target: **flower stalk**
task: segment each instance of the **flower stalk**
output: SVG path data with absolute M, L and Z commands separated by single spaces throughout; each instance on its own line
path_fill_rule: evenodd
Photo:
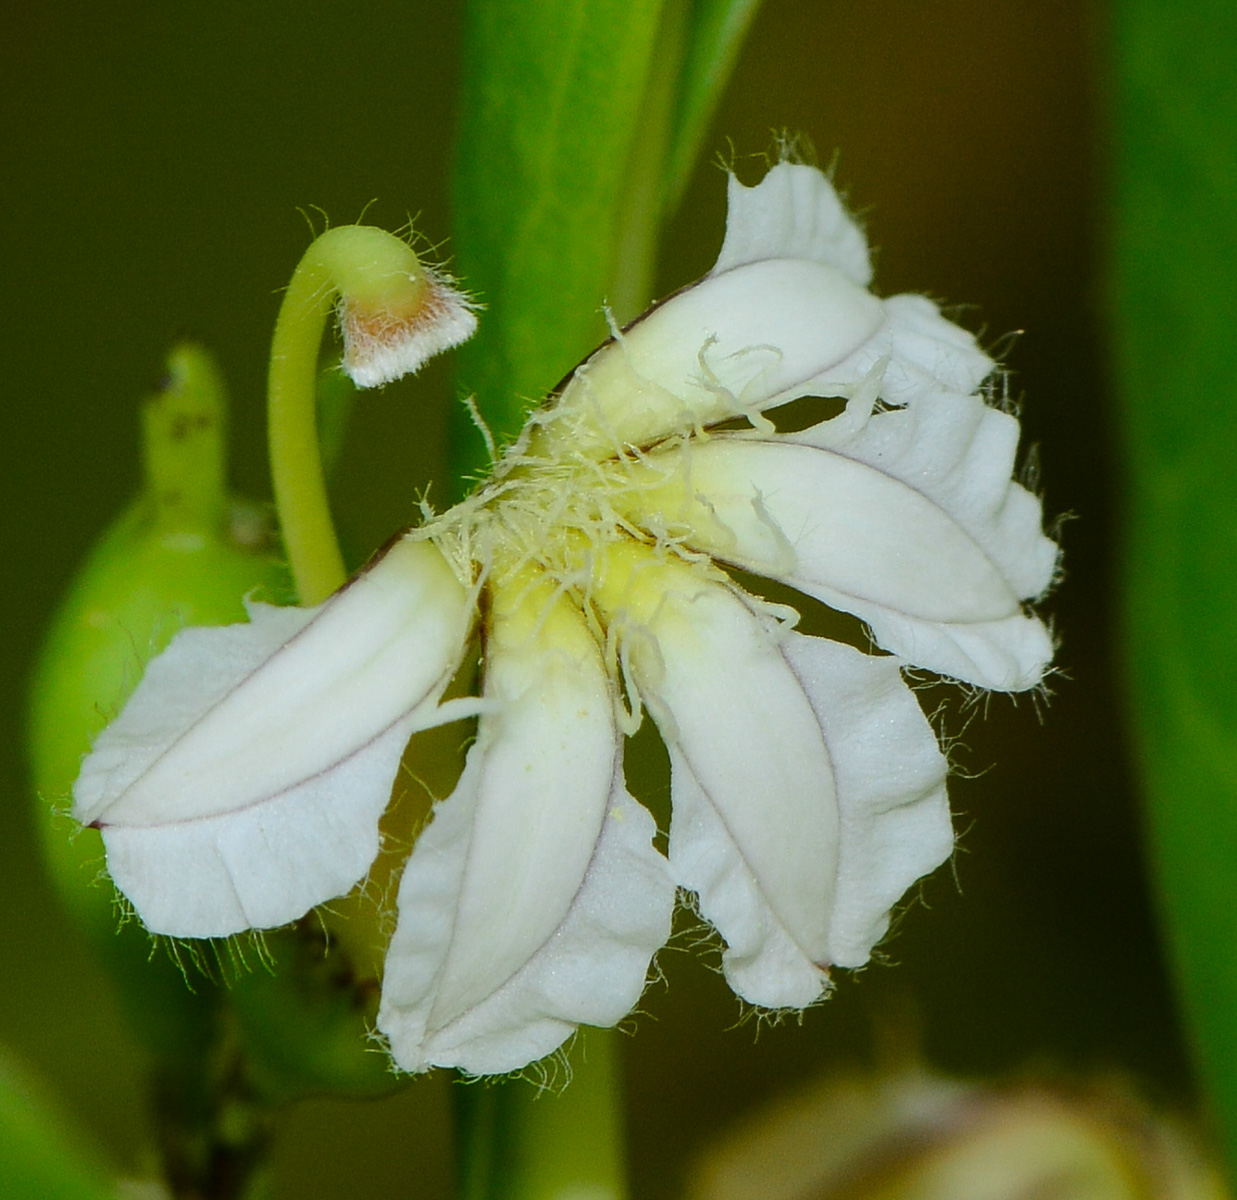
M 471 1086 L 459 1091 L 460 1200 L 558 1200 L 586 1196 L 591 1200 L 624 1200 L 627 1195 L 622 1114 L 621 1062 L 616 1030 L 591 1028 L 577 1034 L 569 1055 L 569 1083 L 563 1091 L 539 1090 L 523 1081 Z

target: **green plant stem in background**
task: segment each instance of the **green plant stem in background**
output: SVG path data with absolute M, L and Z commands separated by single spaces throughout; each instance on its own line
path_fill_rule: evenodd
M 480 414 L 500 445 L 517 434 L 529 410 L 606 336 L 605 305 L 622 321 L 637 314 L 649 298 L 658 234 L 686 185 L 731 68 L 760 0 L 601 0 L 584 6 L 565 0 L 472 0 L 466 25 L 460 130 L 455 169 L 455 270 L 487 308 L 477 337 L 459 352 L 457 376 L 461 392 L 475 396 Z M 450 425 L 452 477 L 459 495 L 486 465 L 484 441 L 462 408 Z
M 459 352 L 457 378 L 462 392 L 471 395 L 499 445 L 517 435 L 530 408 L 608 334 L 604 309 L 609 302 L 620 321 L 636 315 L 648 300 L 659 230 L 683 190 L 758 0 L 597 0 L 585 6 L 570 0 L 471 0 L 466 21 L 460 127 L 455 170 L 455 271 L 486 306 L 478 335 Z M 484 441 L 462 409 L 451 423 L 451 474 L 459 494 L 486 465 Z
M 624 1143 L 620 1109 L 614 1098 L 622 1096 L 618 1034 L 613 1030 L 589 1029 L 578 1032 L 569 1049 L 569 1082 L 565 1090 L 555 1090 L 560 1080 L 540 1092 L 530 1083 L 488 1085 L 480 1082 L 457 1090 L 462 1154 L 460 1200 L 573 1200 L 624 1200 L 628 1193 L 622 1152 Z
M 620 322 L 644 309 L 654 282 L 654 260 L 662 224 L 683 188 L 757 0 L 520 0 L 471 0 L 466 21 L 461 116 L 455 171 L 455 272 L 485 307 L 478 335 L 459 352 L 457 380 L 500 446 L 517 435 L 530 409 L 607 335 L 606 305 Z M 583 1195 L 619 1198 L 625 1195 L 620 1089 L 614 1031 L 588 1030 L 575 1044 L 572 1081 L 562 1095 L 541 1095 L 524 1081 L 460 1089 L 462 1194 L 465 1200 L 552 1200 Z M 450 425 L 452 485 L 460 495 L 486 466 L 484 441 L 461 406 Z
M 656 248 L 663 223 L 676 207 L 693 169 L 717 101 L 757 7 L 759 0 L 665 0 L 634 141 L 621 192 L 614 261 L 608 298 L 611 318 L 621 326 L 638 316 L 648 304 L 654 292 Z
M 675 92 L 675 115 L 669 126 L 671 136 L 663 177 L 662 205 L 667 214 L 677 205 L 700 155 L 722 91 L 738 56 L 743 40 L 759 8 L 760 0 L 682 0 L 685 11 L 684 45 L 678 83 Z
M 478 336 L 459 351 L 457 377 L 500 444 L 519 432 L 529 408 L 606 335 L 602 306 L 611 287 L 621 205 L 653 57 L 663 0 L 474 0 L 468 5 L 463 52 L 463 88 L 454 187 L 454 270 L 486 306 Z M 452 429 L 452 477 L 459 482 L 485 466 L 482 438 L 462 419 Z
M 607 299 L 609 318 L 620 327 L 634 319 L 647 305 L 654 289 L 655 259 L 665 207 L 665 171 L 673 132 L 678 86 L 688 19 L 688 0 L 664 0 L 644 94 L 636 119 L 636 130 L 619 194 Z
M 1237 241 L 1237 8 L 1228 0 L 1189 0 L 1169 6 L 1153 0 L 1123 0 L 1115 7 L 1118 153 L 1115 310 L 1119 373 L 1127 440 L 1130 513 L 1126 536 L 1126 650 L 1149 807 L 1150 853 L 1157 871 L 1165 925 L 1201 1071 L 1231 1163 L 1237 1163 L 1237 686 Z
M 650 112 L 644 97 L 662 8 L 661 0 L 603 0 L 583 6 L 568 0 L 472 0 L 466 25 L 461 123 L 455 177 L 455 271 L 486 306 L 477 336 L 459 352 L 457 378 L 499 444 L 516 436 L 529 411 L 558 379 L 606 335 L 602 307 L 612 287 L 621 229 L 647 258 L 656 238 L 633 221 L 656 222 L 658 207 L 626 204 L 624 189 L 635 146 L 645 139 L 664 154 L 664 113 Z M 590 1056 L 580 1056 L 575 1080 L 562 1095 L 541 1094 L 526 1081 L 470 1085 L 457 1092 L 461 1200 L 548 1200 L 580 1194 L 618 1200 L 625 1196 L 621 1098 L 608 1031 L 589 1031 Z M 451 423 L 451 480 L 457 496 L 486 465 L 484 441 L 460 412 Z M 648 262 L 637 262 L 634 277 L 648 279 Z M 641 118 L 656 127 L 642 140 Z

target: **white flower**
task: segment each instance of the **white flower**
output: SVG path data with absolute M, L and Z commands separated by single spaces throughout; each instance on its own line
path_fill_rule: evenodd
M 532 419 L 485 486 L 458 507 L 400 538 L 348 586 L 313 611 L 252 606 L 249 626 L 184 630 L 152 665 L 123 714 L 100 736 L 76 786 L 76 816 L 102 829 L 113 877 L 151 930 L 195 938 L 281 924 L 354 886 L 378 852 L 378 825 L 405 742 L 414 730 L 479 711 L 479 731 L 454 794 L 439 805 L 406 864 L 378 1022 L 401 1068 L 453 1065 L 474 1073 L 507 1072 L 554 1050 L 578 1023 L 614 1024 L 637 1002 L 653 955 L 668 937 L 676 888 L 687 888 L 725 941 L 724 973 L 737 994 L 757 1006 L 801 1008 L 824 994 L 828 967 L 864 964 L 904 889 L 951 854 L 945 759 L 901 672 L 911 664 L 987 689 L 1016 690 L 1036 685 L 1053 651 L 1045 626 L 1024 607 L 1052 582 L 1057 550 L 1042 533 L 1039 501 L 1012 480 L 1018 425 L 979 391 L 994 363 L 923 297 L 874 297 L 865 239 L 818 170 L 781 163 L 751 190 L 732 180 L 726 239 L 713 272 L 613 336 Z M 621 740 L 649 711 L 670 751 L 673 812 L 667 860 L 653 847 L 654 821 L 624 786 Z M 866 621 L 880 656 L 794 631 L 795 613 L 742 591 L 723 564 L 781 581 Z M 801 432 L 778 433 L 764 412 L 806 395 L 844 398 L 843 412 Z M 484 649 L 481 698 L 438 704 L 478 623 Z

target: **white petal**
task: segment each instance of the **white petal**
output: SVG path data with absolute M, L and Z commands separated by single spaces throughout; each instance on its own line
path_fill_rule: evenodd
M 739 596 L 680 564 L 658 560 L 650 551 L 618 550 L 594 595 L 627 644 L 626 662 L 666 740 L 672 767 L 671 867 L 679 884 L 697 891 L 701 910 L 727 941 L 723 970 L 736 993 L 765 1007 L 803 1007 L 818 998 L 827 983 L 826 965 L 860 966 L 888 928 L 890 908 L 912 882 L 947 858 L 954 844 L 945 792 L 946 762 L 894 659 L 874 659 L 846 646 L 772 629 Z
M 773 167 L 759 184 L 748 189 L 730 174 L 725 240 L 712 273 L 716 275 L 748 263 L 775 258 L 802 258 L 835 267 L 861 287 L 867 287 L 872 274 L 866 239 L 861 229 L 848 214 L 827 177 L 815 167 L 784 162 Z
M 629 667 L 671 753 L 673 815 L 669 858 L 678 883 L 699 893 L 700 910 L 725 938 L 724 972 L 734 990 L 753 1003 L 769 1007 L 803 1007 L 817 998 L 827 982 L 822 966 L 829 961 L 829 923 L 837 864 L 838 812 L 831 767 L 817 719 L 797 679 L 780 652 L 774 633 L 725 587 L 673 562 L 658 562 L 648 551 L 625 566 L 617 560 L 597 598 L 626 643 Z
M 815 168 L 785 163 L 773 168 L 759 185 L 748 189 L 731 177 L 726 240 L 711 275 L 651 309 L 575 371 L 551 407 L 539 414 L 528 448 L 534 456 L 608 456 L 630 446 L 648 448 L 660 440 L 812 395 L 853 397 L 875 373 L 880 378 L 879 399 L 900 406 L 929 391 L 974 392 L 995 367 L 970 334 L 945 319 L 935 304 L 922 296 L 902 295 L 882 302 L 865 289 L 871 274 L 864 235 L 844 209 L 827 179 Z
M 706 789 L 682 751 L 670 744 L 673 808 L 669 862 L 677 882 L 697 894 L 700 912 L 724 937 L 723 971 L 732 990 L 748 1002 L 766 1008 L 804 1008 L 819 999 L 828 986 L 828 948 L 827 909 L 820 909 L 809 923 L 804 912 L 789 922 L 775 908 L 766 886 L 778 877 L 781 857 L 798 858 L 799 843 L 792 841 L 776 847 L 772 833 L 753 842 L 750 829 L 734 830 L 728 817 L 736 805 L 743 807 L 737 790 L 719 795 Z M 747 808 L 755 808 L 768 798 L 758 792 L 745 797 Z M 802 936 L 810 923 L 810 940 Z M 779 800 L 771 799 L 768 807 L 775 808 Z
M 332 769 L 272 798 L 235 812 L 149 826 L 106 826 L 102 829 L 109 871 L 117 887 L 127 896 L 149 930 L 176 937 L 224 937 L 248 928 L 272 928 L 296 919 L 317 904 L 347 893 L 366 873 L 379 851 L 378 823 L 388 801 L 401 756 L 417 720 L 409 716 Z
M 150 667 L 126 708 L 100 737 L 75 786 L 75 816 L 84 823 L 147 825 L 230 812 L 284 791 L 336 765 L 446 686 L 459 661 L 471 611 L 467 595 L 432 542 L 404 540 L 327 602 L 307 614 L 271 616 L 265 630 L 258 625 L 183 631 Z
M 651 846 L 652 821 L 622 789 L 610 686 L 597 648 L 578 611 L 544 585 L 496 599 L 487 649 L 485 696 L 501 706 L 484 717 L 459 784 L 418 841 L 400 886 L 400 921 L 388 952 L 379 1022 L 397 1064 L 410 1072 L 448 1064 L 475 1073 L 499 1073 L 517 1068 L 556 1049 L 579 1021 L 611 1025 L 631 1008 L 643 988 L 649 960 L 668 935 L 673 892 L 665 863 Z
M 765 408 L 802 394 L 804 385 L 853 355 L 881 325 L 882 303 L 834 267 L 805 259 L 782 258 L 751 263 L 707 278 L 657 306 L 578 369 L 534 437 L 534 453 L 608 454 L 625 445 L 646 446 L 673 434 Z
M 1020 428 L 1014 416 L 988 406 L 980 396 L 929 392 L 905 410 L 877 413 L 866 425 L 841 441 L 831 438 L 825 424 L 790 436 L 788 440 L 826 447 L 908 483 L 949 513 L 1001 569 L 1019 599 L 1037 599 L 1053 581 L 1059 548 L 1042 532 L 1042 508 L 1038 499 L 1012 480 Z
M 850 218 L 828 179 L 816 168 L 784 162 L 773 168 L 757 186 L 748 189 L 730 176 L 726 238 L 712 274 L 720 274 L 747 263 L 777 258 L 805 259 L 835 267 L 861 287 L 869 285 L 872 275 L 865 235 L 854 220 Z M 928 389 L 972 394 L 994 369 L 995 363 L 980 349 L 972 335 L 942 316 L 937 305 L 921 295 L 898 295 L 882 302 L 882 323 L 849 357 L 823 368 L 812 380 L 798 384 L 794 393 L 848 396 L 878 365 L 881 369 L 880 399 L 901 406 Z
M 987 687 L 1016 691 L 1037 682 L 1053 651 L 1043 624 L 1021 612 L 1026 585 L 1047 585 L 1056 548 L 1040 533 L 1037 504 L 1028 510 L 1024 493 L 1009 481 L 1006 464 L 999 489 L 1006 505 L 979 513 L 976 495 L 990 496 L 994 476 L 981 458 L 949 460 L 955 472 L 924 493 L 922 473 L 903 469 L 897 457 L 873 453 L 866 462 L 791 440 L 765 441 L 719 435 L 707 443 L 653 461 L 651 471 L 664 470 L 668 482 L 634 498 L 632 517 L 683 538 L 688 544 L 743 567 L 780 580 L 868 622 L 879 644 L 917 665 Z M 889 417 L 909 417 L 907 410 L 876 415 L 868 423 L 869 431 Z
M 781 649 L 801 682 L 819 720 L 834 770 L 841 821 L 837 881 L 829 934 L 830 960 L 841 967 L 860 967 L 888 929 L 890 908 L 914 881 L 945 861 L 953 850 L 953 835 L 945 788 L 946 764 L 930 726 L 902 678 L 897 659 L 868 657 L 850 647 L 791 632 Z
M 435 704 L 458 664 L 469 621 L 468 597 L 430 543 L 403 541 L 360 578 L 315 610 L 251 606 L 251 625 L 182 631 L 150 666 L 122 714 L 101 734 L 75 786 L 75 816 L 102 828 L 114 877 L 150 929 L 180 936 L 213 936 L 284 923 L 324 900 L 344 893 L 363 876 L 378 849 L 377 827 L 408 734 L 447 717 Z
M 945 391 L 971 396 L 996 367 L 994 361 L 980 349 L 973 335 L 942 316 L 937 305 L 922 295 L 901 294 L 882 301 L 883 315 L 881 327 L 846 359 L 822 371 L 800 394 L 849 395 L 875 370 L 880 370 L 879 398 L 892 405 L 904 406 L 925 393 Z

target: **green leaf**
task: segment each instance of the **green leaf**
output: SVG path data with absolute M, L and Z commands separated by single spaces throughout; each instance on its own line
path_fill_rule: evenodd
M 1237 1161 L 1237 472 L 1237 92 L 1232 65 L 1237 61 L 1237 9 L 1227 0 L 1191 0 L 1171 6 L 1152 0 L 1125 0 L 1115 9 L 1118 152 L 1115 309 L 1119 373 L 1127 438 L 1129 518 L 1126 548 L 1126 651 L 1134 692 L 1134 712 L 1149 801 L 1151 854 L 1158 873 L 1166 927 L 1204 1081 L 1209 1088 L 1232 1161 Z
M 602 308 L 615 270 L 614 256 L 626 183 L 663 5 L 654 0 L 472 0 L 466 22 L 462 103 L 454 187 L 455 205 L 454 270 L 485 305 L 480 332 L 459 354 L 458 378 L 463 390 L 476 396 L 480 412 L 499 441 L 515 436 L 528 410 L 607 334 Z M 479 439 L 465 432 L 455 449 L 456 463 L 474 469 L 483 462 Z
M 112 1200 L 115 1194 L 105 1185 L 102 1170 L 81 1152 L 82 1139 L 43 1098 L 33 1080 L 4 1053 L 0 1051 L 0 1191 L 7 1200 Z
M 605 307 L 619 324 L 637 315 L 650 299 L 656 243 L 663 219 L 683 189 L 758 0 L 471 0 L 465 36 L 464 83 L 455 178 L 455 271 L 486 306 L 479 334 L 458 355 L 460 390 L 475 397 L 480 415 L 500 444 L 516 435 L 528 411 L 606 336 Z M 481 436 L 462 418 L 453 429 L 455 480 L 485 465 Z

